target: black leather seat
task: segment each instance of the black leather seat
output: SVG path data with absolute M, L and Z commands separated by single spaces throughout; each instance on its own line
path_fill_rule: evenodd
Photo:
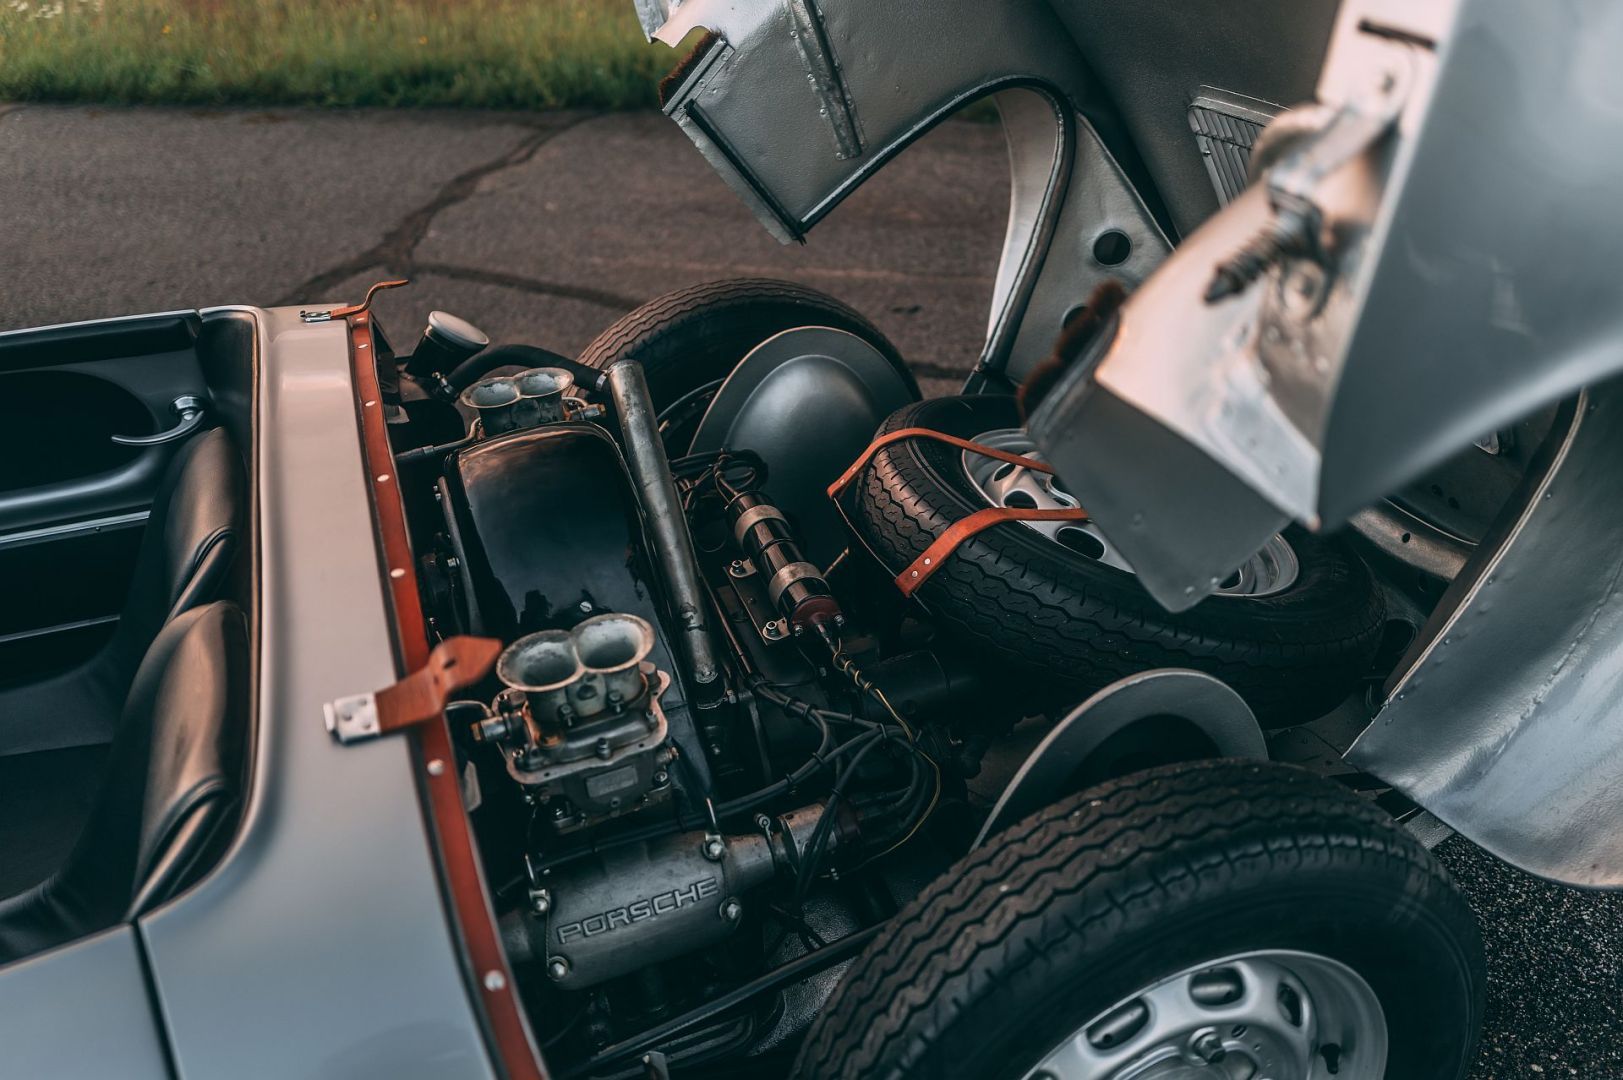
M 187 611 L 162 628 L 135 676 L 107 760 L 105 774 L 88 820 L 62 867 L 39 885 L 0 903 L 0 965 L 129 920 L 168 898 L 185 885 L 227 839 L 242 797 L 249 726 L 249 640 L 246 617 L 233 603 L 221 601 Z
M 115 723 L 142 657 L 168 619 L 219 595 L 245 523 L 243 461 L 224 430 L 217 427 L 193 438 L 175 455 L 160 485 L 138 556 L 132 586 L 112 637 L 91 659 L 59 675 L 0 691 L 0 756 L 103 744 L 113 737 Z

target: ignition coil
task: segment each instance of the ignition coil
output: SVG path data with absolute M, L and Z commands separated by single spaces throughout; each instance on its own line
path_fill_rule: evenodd
M 838 651 L 838 631 L 844 624 L 844 615 L 819 567 L 805 560 L 787 520 L 781 511 L 755 490 L 738 493 L 726 506 L 734 540 L 767 584 L 768 598 L 797 636 L 809 628 L 823 639 L 832 651 Z

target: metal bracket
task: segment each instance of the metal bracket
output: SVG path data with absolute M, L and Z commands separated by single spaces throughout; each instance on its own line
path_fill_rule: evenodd
M 1303 257 L 1328 270 L 1329 256 L 1322 248 L 1323 214 L 1318 202 L 1322 181 L 1379 141 L 1393 128 L 1406 103 L 1414 78 L 1412 61 L 1380 72 L 1377 84 L 1335 110 L 1303 110 L 1296 124 L 1284 123 L 1279 129 L 1284 135 L 1265 131 L 1252 151 L 1261 159 L 1267 159 L 1272 139 L 1291 138 L 1294 142 L 1266 172 L 1266 185 L 1273 217 L 1260 233 L 1216 268 L 1204 298 L 1211 304 L 1243 292 L 1267 270 L 1292 258 Z M 1317 130 L 1299 130 L 1300 123 L 1316 123 Z
M 328 310 L 301 310 L 298 315 L 304 323 L 321 323 L 345 318 L 368 311 L 375 296 L 381 290 L 403 287 L 410 283 L 409 279 L 396 279 L 376 282 L 368 290 L 362 302 L 357 305 L 342 306 Z
M 392 685 L 374 692 L 337 698 L 324 706 L 326 728 L 342 745 L 365 740 L 432 720 L 441 716 L 453 693 L 479 681 L 490 671 L 502 649 L 500 640 L 459 635 L 442 641 L 432 652 L 425 666 Z

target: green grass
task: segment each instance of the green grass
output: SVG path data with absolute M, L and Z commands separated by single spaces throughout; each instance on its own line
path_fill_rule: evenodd
M 301 104 L 335 106 L 444 106 L 536 109 L 562 107 L 629 108 L 654 104 L 657 79 L 676 62 L 677 52 L 644 42 L 630 0 L 0 0 L 0 99 L 185 104 Z

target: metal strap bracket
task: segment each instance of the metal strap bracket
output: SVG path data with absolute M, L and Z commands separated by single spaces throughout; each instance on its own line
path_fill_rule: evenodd
M 441 716 L 453 693 L 480 681 L 493 666 L 503 647 L 497 639 L 457 635 L 442 642 L 431 653 L 425 666 L 392 685 L 374 692 L 337 698 L 325 706 L 325 727 L 342 744 L 365 740 L 424 723 Z

